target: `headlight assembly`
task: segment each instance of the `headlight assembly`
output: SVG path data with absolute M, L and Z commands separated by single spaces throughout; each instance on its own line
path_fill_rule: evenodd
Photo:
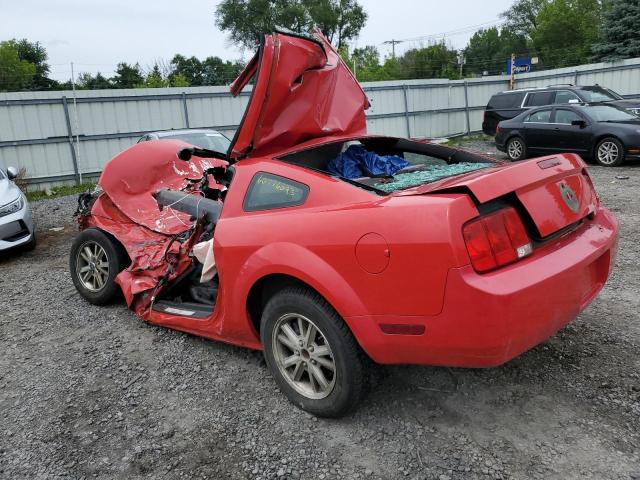
M 0 206 L 0 218 L 17 212 L 21 210 L 24 206 L 24 201 L 21 195 L 17 199 L 10 203 Z

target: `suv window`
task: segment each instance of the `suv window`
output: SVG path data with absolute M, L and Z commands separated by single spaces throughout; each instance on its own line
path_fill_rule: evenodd
M 526 103 L 526 106 L 530 107 L 543 106 L 552 104 L 555 93 L 554 91 L 543 91 L 541 92 L 529 93 Z
M 547 110 L 543 110 L 533 113 L 526 118 L 525 123 L 549 123 L 551 116 L 551 109 Z
M 523 99 L 526 94 L 525 92 L 519 92 L 517 93 L 507 93 L 497 94 L 492 97 L 489 102 L 488 108 L 495 109 L 507 109 L 520 108 L 522 104 Z
M 570 125 L 573 121 L 578 120 L 583 120 L 580 116 L 574 112 L 570 110 L 564 109 L 556 109 L 555 123 L 560 124 L 566 124 Z
M 302 205 L 305 201 L 308 195 L 309 187 L 303 184 L 287 178 L 263 172 L 259 172 L 253 177 L 247 193 L 244 200 L 243 207 L 244 211 L 253 211 L 273 209 Z
M 574 93 L 570 91 L 557 91 L 556 93 L 555 100 L 555 104 L 568 104 L 570 100 L 574 100 L 580 102 L 581 102 L 581 99 Z

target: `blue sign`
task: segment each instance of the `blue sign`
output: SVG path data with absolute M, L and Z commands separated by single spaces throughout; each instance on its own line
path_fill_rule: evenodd
M 533 71 L 533 67 L 534 63 L 532 62 L 532 58 L 516 58 L 514 64 L 515 62 L 515 74 L 527 73 Z M 511 65 L 512 63 L 510 57 L 507 61 L 507 75 L 511 75 Z

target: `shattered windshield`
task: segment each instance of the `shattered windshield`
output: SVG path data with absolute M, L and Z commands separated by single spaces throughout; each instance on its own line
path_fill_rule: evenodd
M 446 178 L 493 166 L 496 165 L 491 163 L 472 163 L 464 162 L 456 164 L 439 164 L 425 165 L 422 169 L 410 172 L 396 174 L 393 178 L 383 180 L 373 185 L 377 189 L 389 193 L 399 190 L 407 189 Z

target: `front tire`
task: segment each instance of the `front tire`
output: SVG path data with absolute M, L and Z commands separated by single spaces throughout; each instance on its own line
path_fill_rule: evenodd
M 518 161 L 523 160 L 527 158 L 527 148 L 525 143 L 523 139 L 519 137 L 512 137 L 507 143 L 506 149 L 508 157 L 512 161 Z
M 266 362 L 277 384 L 293 404 L 308 412 L 321 417 L 339 417 L 356 407 L 366 394 L 369 384 L 369 373 L 367 369 L 367 359 L 343 320 L 327 302 L 315 292 L 301 287 L 289 287 L 275 294 L 266 305 L 261 320 L 261 338 Z
M 115 278 L 129 263 L 126 253 L 121 245 L 110 236 L 98 229 L 91 228 L 83 231 L 77 236 L 72 245 L 69 260 L 71 277 L 78 292 L 89 302 L 96 305 L 103 305 L 111 302 L 119 291 L 119 287 L 115 282 Z
M 621 165 L 624 162 L 625 158 L 624 146 L 620 141 L 613 137 L 609 137 L 600 141 L 596 147 L 595 154 L 595 159 L 598 164 L 607 167 L 612 167 Z

